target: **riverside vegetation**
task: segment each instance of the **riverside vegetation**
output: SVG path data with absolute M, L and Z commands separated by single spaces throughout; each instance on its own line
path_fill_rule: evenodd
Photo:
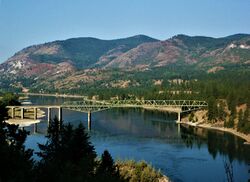
M 144 162 L 137 163 L 129 161 L 125 162 L 121 161 L 115 163 L 112 158 L 109 152 L 106 149 L 101 156 L 101 158 L 97 158 L 97 155 L 93 146 L 89 140 L 89 137 L 81 123 L 78 127 L 74 128 L 69 124 L 66 125 L 60 124 L 57 118 L 52 121 L 48 129 L 47 142 L 46 144 L 38 144 L 41 151 L 36 154 L 40 157 L 40 161 L 35 161 L 32 157 L 34 152 L 30 149 L 26 149 L 24 145 L 26 138 L 29 133 L 27 131 L 19 129 L 17 125 L 12 125 L 8 124 L 4 121 L 8 116 L 5 106 L 18 104 L 16 95 L 10 94 L 5 94 L 0 101 L 0 165 L 1 169 L 0 174 L 0 181 L 11 182 L 26 182 L 30 181 L 34 182 L 51 181 L 71 181 L 75 182 L 82 181 L 132 181 L 130 182 L 139 181 L 145 182 L 158 181 L 167 181 L 167 178 Z

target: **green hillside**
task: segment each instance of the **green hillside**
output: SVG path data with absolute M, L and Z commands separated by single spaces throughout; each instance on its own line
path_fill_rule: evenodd
M 52 42 L 60 47 L 60 52 L 51 55 L 45 54 L 41 54 L 31 53 L 31 58 L 37 61 L 45 63 L 59 63 L 65 60 L 71 60 L 74 66 L 80 69 L 83 68 L 87 68 L 93 66 L 98 61 L 101 56 L 105 54 L 109 51 L 121 47 L 119 51 L 125 52 L 143 43 L 148 42 L 154 42 L 159 40 L 157 40 L 144 35 L 139 35 L 131 37 L 122 39 L 110 40 L 104 40 L 93 38 L 74 38 L 63 41 Z

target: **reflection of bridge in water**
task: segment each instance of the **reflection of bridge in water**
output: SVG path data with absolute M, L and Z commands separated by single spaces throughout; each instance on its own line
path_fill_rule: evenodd
M 51 109 L 58 109 L 58 117 L 59 121 L 62 121 L 62 109 L 66 109 L 83 112 L 88 113 L 88 128 L 91 129 L 91 113 L 113 108 L 141 108 L 155 110 L 159 110 L 169 112 L 173 112 L 178 114 L 178 118 L 177 122 L 180 122 L 181 118 L 181 113 L 190 111 L 199 110 L 209 105 L 205 101 L 191 100 L 104 100 L 100 101 L 96 100 L 83 100 L 81 101 L 77 101 L 65 102 L 60 105 L 36 105 L 14 106 L 7 106 L 11 111 L 10 117 L 14 119 L 18 116 L 15 115 L 16 111 L 20 111 L 20 116 L 19 114 L 20 119 L 24 119 L 24 114 L 26 110 L 34 109 L 34 120 L 38 119 L 37 118 L 37 109 L 48 109 L 47 116 L 49 122 L 51 119 Z

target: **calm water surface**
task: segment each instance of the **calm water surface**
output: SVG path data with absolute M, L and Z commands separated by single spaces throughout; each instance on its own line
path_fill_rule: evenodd
M 250 146 L 243 145 L 243 140 L 230 134 L 201 129 L 196 129 L 189 127 L 181 127 L 178 131 L 178 127 L 175 122 L 176 116 L 165 113 L 134 109 L 112 109 L 92 114 L 92 128 L 90 132 L 91 140 L 99 156 L 107 148 L 115 159 L 125 159 L 144 160 L 151 164 L 156 168 L 161 170 L 166 175 L 170 177 L 172 181 L 185 181 L 196 182 L 205 181 L 209 182 L 214 181 L 226 181 L 226 176 L 224 166 L 224 161 L 232 161 L 235 181 L 248 181 L 250 177 L 248 170 L 250 170 Z M 38 132 L 33 134 L 33 125 L 26 129 L 31 131 L 31 135 L 27 138 L 26 146 L 38 150 L 37 143 L 46 143 L 45 137 L 47 128 L 47 117 L 38 124 Z M 65 123 L 68 122 L 76 126 L 81 122 L 87 127 L 87 114 L 67 110 L 63 110 L 63 119 Z M 33 104 L 58 104 L 73 99 L 69 99 L 50 97 L 37 97 L 29 97 Z M 57 111 L 53 110 L 51 115 L 56 115 Z

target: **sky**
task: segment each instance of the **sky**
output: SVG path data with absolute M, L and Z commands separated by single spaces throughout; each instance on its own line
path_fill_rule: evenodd
M 214 37 L 222 37 L 238 33 L 250 33 L 250 0 L 0 0 L 0 63 L 1 63 L 18 51 L 28 46 L 58 40 L 62 40 L 75 37 L 94 37 L 102 39 L 111 39 L 122 38 L 132 36 L 139 34 L 144 34 L 162 40 L 164 40 L 178 34 L 184 34 L 193 36 L 200 35 Z

